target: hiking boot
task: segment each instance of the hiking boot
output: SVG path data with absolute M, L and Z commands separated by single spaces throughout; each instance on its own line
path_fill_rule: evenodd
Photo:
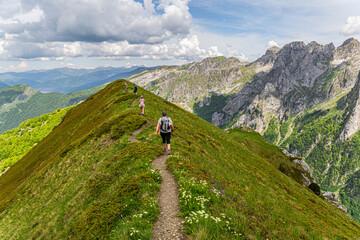
M 164 147 L 164 152 L 168 151 L 166 150 L 168 149 Z
M 167 151 L 170 156 L 171 154 L 171 150 L 170 149 Z

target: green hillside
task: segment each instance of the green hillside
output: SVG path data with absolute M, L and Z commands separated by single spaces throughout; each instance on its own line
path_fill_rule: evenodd
M 102 86 L 82 91 L 74 92 L 69 94 L 53 93 L 40 93 L 26 85 L 16 85 L 11 87 L 0 89 L 0 133 L 17 127 L 24 121 L 31 118 L 37 117 L 43 114 L 51 112 L 59 108 L 64 108 L 76 104 L 90 96 L 104 87 Z
M 59 109 L 51 113 L 45 114 L 33 119 L 29 119 L 25 121 L 18 127 L 14 129 L 6 131 L 0 135 L 0 144 L 1 148 L 0 155 L 0 175 L 9 167 L 16 163 L 20 159 L 52 131 L 52 129 L 60 123 L 62 118 L 71 107 L 69 107 L 61 110 Z
M 0 239 L 150 239 L 152 226 L 159 212 L 157 197 L 161 177 L 149 163 L 162 153 L 160 139 L 155 133 L 155 126 L 162 110 L 166 110 L 174 122 L 175 130 L 172 140 L 172 154 L 167 161 L 168 166 L 179 182 L 180 208 L 185 221 L 185 232 L 194 239 L 356 239 L 360 234 L 360 225 L 350 218 L 346 214 L 278 170 L 278 163 L 292 164 L 290 159 L 281 153 L 280 149 L 265 142 L 258 134 L 235 129 L 228 133 L 139 87 L 139 92 L 146 100 L 145 118 L 140 116 L 137 104 L 131 104 L 137 98 L 131 94 L 131 89 L 123 94 L 124 80 L 117 80 L 69 111 L 61 124 L 4 174 L 0 178 Z M 137 137 L 140 142 L 132 143 L 128 135 L 145 124 L 149 122 Z
M 356 220 L 360 223 L 360 192 L 356 189 L 360 189 L 360 183 L 359 179 L 360 171 L 360 132 L 358 132 L 349 139 L 345 141 L 338 141 L 339 137 L 343 129 L 348 112 L 348 109 L 339 109 L 336 105 L 329 108 L 324 108 L 320 106 L 287 121 L 280 123 L 273 118 L 270 123 L 268 128 L 264 135 L 267 140 L 272 143 L 276 143 L 292 152 L 296 152 L 297 155 L 305 158 L 312 170 L 316 179 L 324 191 L 329 191 L 339 193 L 341 202 L 348 208 L 348 213 Z

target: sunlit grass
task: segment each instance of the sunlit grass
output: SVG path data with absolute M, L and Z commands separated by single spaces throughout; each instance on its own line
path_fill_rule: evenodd
M 162 151 L 160 137 L 155 135 L 156 123 L 165 109 L 174 122 L 175 130 L 172 136 L 172 154 L 167 161 L 168 167 L 178 179 L 181 215 L 185 221 L 185 232 L 193 239 L 331 239 L 354 238 L 360 235 L 360 226 L 339 209 L 320 198 L 278 170 L 277 164 L 290 161 L 278 148 L 266 143 L 258 134 L 245 132 L 238 129 L 228 133 L 160 98 L 139 87 L 139 93 L 146 99 L 145 118 L 140 117 L 137 104 L 129 106 L 136 97 L 130 93 L 123 93 L 124 82 L 119 79 L 81 104 L 70 110 L 60 125 L 31 151 L 0 178 L 1 211 L 0 216 L 0 239 L 94 239 L 151 239 L 152 225 L 156 220 L 159 209 L 156 198 L 161 177 L 150 164 Z M 148 120 L 144 130 L 137 137 L 139 143 L 129 143 L 128 136 Z

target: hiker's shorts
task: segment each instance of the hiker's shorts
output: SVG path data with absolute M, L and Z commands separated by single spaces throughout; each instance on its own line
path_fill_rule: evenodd
M 170 144 L 171 132 L 165 133 L 160 132 L 161 138 L 162 136 L 163 143 L 165 143 Z

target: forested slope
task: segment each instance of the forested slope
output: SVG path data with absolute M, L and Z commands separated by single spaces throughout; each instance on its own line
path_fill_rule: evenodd
M 84 100 L 104 87 L 102 86 L 82 91 L 74 92 L 69 94 L 55 93 L 42 93 L 37 91 L 26 85 L 16 85 L 11 87 L 0 89 L 0 133 L 17 127 L 24 121 L 31 118 L 37 117 L 43 114 L 51 112 L 59 108 L 64 108 L 78 103 Z

